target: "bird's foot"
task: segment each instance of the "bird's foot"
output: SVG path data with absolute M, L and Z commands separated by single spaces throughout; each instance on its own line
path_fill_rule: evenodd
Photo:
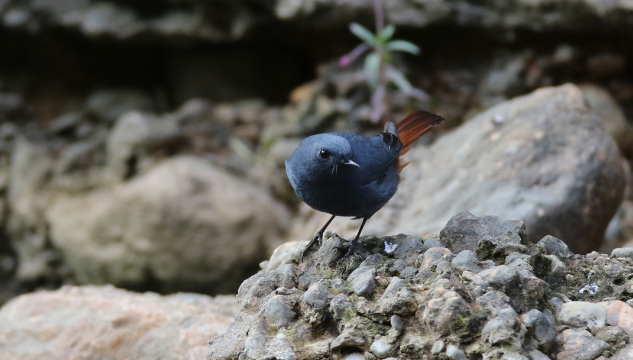
M 343 262 L 348 258 L 352 256 L 359 257 L 362 261 L 362 256 L 356 253 L 357 242 L 358 240 L 356 237 L 351 243 L 349 247 L 347 247 L 347 252 L 345 254 L 341 259 L 337 261 L 337 265 Z M 342 247 L 335 247 L 335 249 L 342 250 L 346 249 L 346 247 L 340 246 Z
M 316 234 L 310 241 L 307 245 L 302 252 L 301 256 L 301 260 L 303 261 L 306 255 L 306 254 L 314 244 L 314 243 L 318 243 L 319 248 L 320 247 L 322 243 L 323 233 L 324 232 L 320 231 L 316 233 Z

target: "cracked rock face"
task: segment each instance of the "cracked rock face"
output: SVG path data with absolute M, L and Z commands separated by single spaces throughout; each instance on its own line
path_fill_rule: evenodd
M 343 253 L 338 247 L 347 243 L 336 235 L 327 238 L 320 249 L 311 253 L 302 263 L 298 255 L 304 246 L 303 242 L 288 243 L 263 265 L 264 269 L 243 283 L 237 296 L 241 308 L 236 320 L 225 333 L 210 340 L 206 359 L 321 359 L 338 357 L 348 359 L 523 359 L 594 359 L 599 356 L 621 360 L 632 351 L 629 338 L 633 333 L 633 308 L 624 302 L 632 296 L 633 261 L 629 256 L 615 257 L 593 253 L 586 256 L 575 255 L 558 239 L 549 237 L 535 245 L 526 241 L 526 227 L 521 221 L 475 216 L 464 211 L 451 219 L 439 238 L 424 239 L 403 235 L 380 238 L 365 236 L 359 243 L 362 256 L 337 264 Z M 580 291 L 591 283 L 594 291 Z M 385 241 L 392 246 L 386 253 Z M 397 251 L 402 245 L 408 251 Z

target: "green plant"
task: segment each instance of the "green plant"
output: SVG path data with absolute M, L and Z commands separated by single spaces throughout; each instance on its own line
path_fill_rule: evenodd
M 399 90 L 408 95 L 423 101 L 427 99 L 428 95 L 420 89 L 413 87 L 403 74 L 391 64 L 393 52 L 404 52 L 416 55 L 420 53 L 419 47 L 412 43 L 404 40 L 392 40 L 396 30 L 393 24 L 384 25 L 382 5 L 381 0 L 374 0 L 376 19 L 376 34 L 357 23 L 350 23 L 350 31 L 364 42 L 339 60 L 340 66 L 346 66 L 365 52 L 369 51 L 364 62 L 364 71 L 367 82 L 373 92 L 371 102 L 374 109 L 372 113 L 372 121 L 377 122 L 388 113 L 387 89 L 389 84 L 393 83 Z

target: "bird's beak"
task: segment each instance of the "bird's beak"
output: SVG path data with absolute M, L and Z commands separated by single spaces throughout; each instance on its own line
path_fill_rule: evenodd
M 357 167 L 361 167 L 358 164 L 351 160 L 348 160 L 340 163 L 343 165 L 351 165 Z

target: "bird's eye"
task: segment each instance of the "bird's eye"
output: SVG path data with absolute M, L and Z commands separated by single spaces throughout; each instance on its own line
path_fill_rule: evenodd
M 318 156 L 322 159 L 328 159 L 330 156 L 331 155 L 329 151 L 327 150 L 319 150 L 318 152 Z

